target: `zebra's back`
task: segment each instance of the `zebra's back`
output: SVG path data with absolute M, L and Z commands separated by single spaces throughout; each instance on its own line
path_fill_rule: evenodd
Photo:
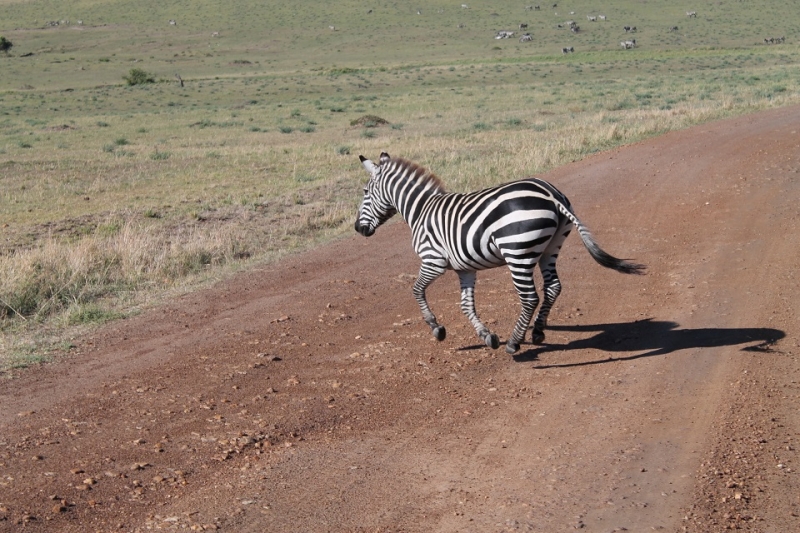
M 540 179 L 529 178 L 465 194 L 453 193 L 437 195 L 430 198 L 416 228 L 412 228 L 415 248 L 420 255 L 439 251 L 446 258 L 449 268 L 456 270 L 480 270 L 506 264 L 511 256 L 515 262 L 534 262 L 541 256 L 550 240 L 560 227 L 566 227 L 570 222 L 559 209 L 558 203 L 569 209 L 569 203 L 565 196 L 550 184 Z

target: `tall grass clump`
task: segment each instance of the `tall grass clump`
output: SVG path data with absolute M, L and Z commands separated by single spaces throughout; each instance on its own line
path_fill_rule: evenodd
M 7 327 L 16 319 L 41 321 L 85 305 L 113 301 L 125 293 L 147 287 L 168 288 L 210 267 L 229 263 L 247 255 L 232 231 L 202 232 L 189 228 L 171 232 L 168 239 L 164 230 L 128 222 L 123 225 L 119 232 L 109 235 L 99 232 L 73 243 L 49 239 L 36 248 L 18 251 L 10 255 L 0 257 L 0 268 L 5 274 L 0 281 L 0 329 Z

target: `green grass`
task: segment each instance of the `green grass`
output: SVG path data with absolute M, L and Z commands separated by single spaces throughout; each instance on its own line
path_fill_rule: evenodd
M 751 2 L 680 1 L 659 7 L 633 0 L 575 1 L 566 10 L 525 11 L 521 3 L 503 0 L 462 10 L 458 2 L 428 1 L 421 16 L 407 3 L 368 5 L 356 0 L 328 3 L 315 0 L 217 3 L 210 0 L 148 2 L 88 0 L 0 0 L 0 34 L 15 43 L 8 56 L 0 55 L 0 253 L 0 371 L 10 365 L 7 355 L 41 337 L 100 322 L 73 318 L 76 308 L 99 309 L 113 318 L 171 291 L 188 289 L 258 261 L 276 260 L 285 254 L 349 232 L 365 176 L 356 155 L 376 156 L 383 150 L 419 161 L 437 171 L 450 190 L 467 190 L 540 172 L 597 151 L 708 120 L 800 101 L 798 45 L 792 42 L 800 27 L 786 0 Z M 493 39 L 497 29 L 516 29 L 520 22 L 528 22 L 534 43 Z M 638 26 L 636 50 L 620 50 L 624 24 Z M 144 71 L 153 82 L 127 85 L 133 69 Z M 583 31 L 577 35 L 556 27 L 567 19 L 577 20 Z M 788 36 L 785 44 L 766 46 L 763 37 Z M 46 21 L 70 18 L 70 24 L 45 28 Z M 587 14 L 606 14 L 609 20 L 589 23 Z M 561 55 L 562 46 L 574 46 L 575 54 Z M 698 19 L 687 19 L 686 10 L 697 10 Z M 5 303 L 20 307 L 24 320 Z

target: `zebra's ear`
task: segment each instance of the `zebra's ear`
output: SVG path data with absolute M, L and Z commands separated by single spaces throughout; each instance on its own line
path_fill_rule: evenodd
M 377 169 L 376 165 L 370 160 L 366 158 L 362 155 L 359 155 L 359 158 L 362 164 L 367 171 L 372 175 L 376 174 Z
M 382 152 L 380 156 L 380 160 L 381 164 L 383 164 L 390 160 L 390 155 L 386 152 Z

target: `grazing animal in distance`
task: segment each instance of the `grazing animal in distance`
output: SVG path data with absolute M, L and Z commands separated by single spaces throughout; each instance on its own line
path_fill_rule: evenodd
M 478 336 L 487 347 L 499 348 L 499 338 L 481 322 L 475 310 L 474 291 L 477 271 L 508 264 L 522 309 L 505 349 L 511 355 L 519 350 L 539 301 L 534 281 L 534 271 L 538 263 L 544 282 L 544 300 L 534 321 L 532 339 L 534 344 L 542 344 L 549 313 L 562 288 L 556 270 L 556 261 L 564 240 L 575 226 L 591 256 L 601 265 L 623 273 L 642 274 L 645 266 L 613 257 L 601 249 L 589 231 L 577 217 L 566 196 L 548 182 L 535 178 L 529 178 L 469 193 L 447 193 L 438 177 L 428 170 L 410 161 L 382 152 L 377 163 L 359 155 L 360 161 L 370 175 L 358 212 L 354 229 L 367 238 L 398 212 L 411 228 L 413 248 L 421 259 L 419 274 L 413 288 L 413 294 L 427 323 L 438 342 L 445 339 L 447 330 L 437 321 L 426 300 L 426 288 L 449 269 L 458 273 L 461 290 L 461 310 L 472 324 Z

